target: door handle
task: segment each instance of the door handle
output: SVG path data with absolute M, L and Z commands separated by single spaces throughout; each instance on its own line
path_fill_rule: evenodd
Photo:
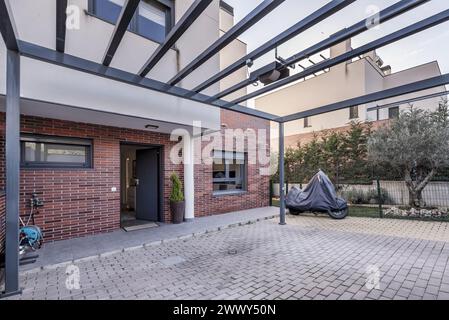
M 139 186 L 140 181 L 138 180 L 140 179 L 135 179 L 135 186 Z

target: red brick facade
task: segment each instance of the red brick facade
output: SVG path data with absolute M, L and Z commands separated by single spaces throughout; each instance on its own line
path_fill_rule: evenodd
M 183 165 L 173 165 L 169 160 L 169 152 L 174 143 L 170 141 L 169 135 L 144 131 L 70 122 L 66 121 L 23 116 L 21 120 L 21 133 L 29 133 L 93 139 L 93 169 L 22 169 L 20 185 L 21 199 L 21 213 L 28 212 L 27 201 L 33 191 L 39 192 L 45 203 L 36 219 L 36 223 L 43 229 L 45 240 L 52 241 L 109 232 L 120 228 L 120 146 L 121 142 L 158 145 L 163 145 L 164 163 L 164 221 L 171 222 L 171 215 L 169 211 L 170 177 L 172 172 L 176 172 L 183 178 Z M 269 177 L 261 177 L 258 173 L 258 166 L 248 165 L 248 190 L 246 194 L 236 196 L 214 197 L 212 193 L 212 166 L 195 165 L 195 216 L 198 217 L 264 206 L 269 204 Z M 269 128 L 266 122 L 226 111 L 223 115 L 223 122 L 231 128 Z M 0 155 L 0 190 L 4 185 L 4 130 L 5 118 L 4 113 L 0 113 L 0 147 L 3 151 Z M 116 187 L 118 192 L 112 192 L 110 187 Z
M 58 240 L 89 235 L 116 230 L 120 227 L 120 142 L 130 142 L 148 144 L 164 145 L 164 149 L 168 149 L 173 143 L 169 141 L 169 136 L 164 134 L 117 128 L 30 117 L 22 117 L 21 128 L 22 133 L 36 133 L 40 134 L 93 139 L 94 169 L 22 169 L 20 185 L 21 199 L 21 213 L 28 212 L 27 201 L 33 191 L 39 192 L 45 203 L 36 219 L 36 223 L 42 227 L 46 241 Z M 164 152 L 165 159 L 164 174 L 164 194 L 169 194 L 169 176 L 174 170 L 182 175 L 182 167 L 171 165 L 168 159 L 168 152 Z M 168 200 L 165 196 L 164 207 L 164 218 L 168 221 L 170 217 Z M 4 113 L 2 115 L 0 135 L 4 137 Z M 4 167 L 4 153 L 2 153 L 1 167 Z M 111 192 L 111 187 L 117 187 L 117 192 Z M 4 186 L 4 173 L 0 184 Z
M 260 175 L 259 170 L 261 166 L 258 162 L 257 165 L 248 164 L 247 180 L 247 193 L 236 196 L 213 196 L 213 181 L 212 166 L 202 165 L 197 165 L 195 169 L 195 214 L 198 216 L 203 216 L 242 210 L 260 207 L 265 207 L 269 205 L 269 177 Z M 227 111 L 223 111 L 221 120 L 224 127 L 222 133 L 227 129 L 253 129 L 257 131 L 259 129 L 264 129 L 268 131 L 266 143 L 269 145 L 269 122 L 234 112 Z M 257 146 L 245 144 L 246 151 L 254 150 Z

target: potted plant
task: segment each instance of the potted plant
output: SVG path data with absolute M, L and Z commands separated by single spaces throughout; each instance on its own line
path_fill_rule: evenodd
M 174 224 L 179 224 L 184 221 L 185 207 L 185 202 L 184 195 L 182 189 L 182 185 L 181 181 L 179 177 L 176 173 L 173 173 L 170 179 L 172 183 L 172 188 L 170 198 L 170 206 Z

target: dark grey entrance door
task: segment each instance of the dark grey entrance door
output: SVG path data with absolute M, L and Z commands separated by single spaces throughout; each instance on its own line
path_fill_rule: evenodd
M 136 191 L 136 218 L 139 220 L 158 221 L 158 213 L 159 191 L 158 183 L 159 179 L 159 149 L 146 149 L 144 150 L 137 150 L 136 159 L 137 190 Z

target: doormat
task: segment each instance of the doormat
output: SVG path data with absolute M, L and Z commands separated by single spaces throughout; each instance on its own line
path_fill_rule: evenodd
M 147 229 L 158 227 L 159 227 L 159 225 L 155 223 L 147 223 L 139 225 L 127 226 L 123 227 L 123 229 L 127 232 L 142 230 Z

